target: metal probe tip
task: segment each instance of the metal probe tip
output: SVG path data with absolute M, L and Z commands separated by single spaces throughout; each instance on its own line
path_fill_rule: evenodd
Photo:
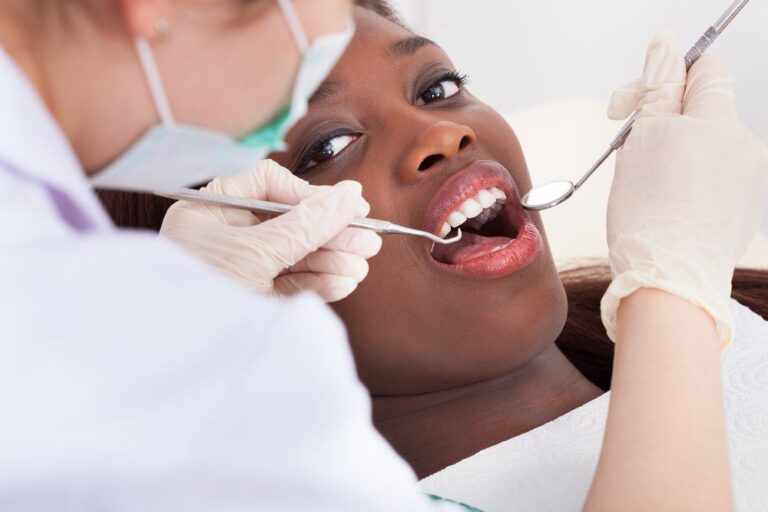
M 461 240 L 462 236 L 462 232 L 460 228 L 457 228 L 457 235 L 449 239 L 445 239 L 441 238 L 436 235 L 429 233 L 425 232 L 428 236 L 433 242 L 430 252 L 434 250 L 436 244 L 445 245 L 453 244 Z
M 460 228 L 457 228 L 457 235 L 451 238 L 445 239 L 439 237 L 435 235 L 432 235 L 432 238 L 435 243 L 443 245 L 447 245 L 452 244 L 461 240 L 462 236 L 462 232 Z

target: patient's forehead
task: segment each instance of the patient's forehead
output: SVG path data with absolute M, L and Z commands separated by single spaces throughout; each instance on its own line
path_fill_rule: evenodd
M 403 27 L 367 9 L 356 7 L 354 11 L 354 18 L 356 29 L 354 37 L 340 60 L 315 93 L 310 103 L 310 113 L 321 107 L 334 107 L 341 103 L 348 104 L 353 97 L 378 100 L 382 90 L 387 90 L 401 80 L 403 66 L 408 60 L 403 58 L 394 58 L 391 49 L 396 43 L 414 38 L 415 34 Z
M 356 78 L 375 78 L 369 73 L 393 63 L 389 51 L 392 45 L 399 41 L 414 36 L 412 32 L 393 22 L 367 9 L 356 7 L 354 13 L 356 31 L 353 39 L 332 75 L 338 73 L 349 77 L 351 73 Z
M 364 44 L 369 45 L 374 44 L 387 45 L 387 42 L 393 42 L 400 39 L 414 35 L 411 31 L 383 17 L 368 9 L 357 7 L 354 10 L 354 18 L 356 26 L 356 32 L 352 44 Z
M 393 92 L 401 98 L 412 96 L 414 84 L 427 66 L 450 68 L 455 68 L 445 51 L 433 42 L 386 18 L 368 9 L 356 7 L 354 13 L 356 31 L 352 41 L 339 61 L 310 99 L 310 109 L 306 120 L 313 121 L 316 115 L 342 112 L 333 110 L 343 105 L 348 113 L 352 107 L 360 107 L 365 110 L 375 106 L 384 107 L 384 99 L 394 99 Z
M 354 13 L 356 28 L 355 36 L 340 61 L 328 77 L 329 81 L 335 81 L 346 88 L 351 85 L 364 86 L 373 82 L 379 82 L 386 79 L 395 79 L 392 70 L 400 68 L 408 62 L 408 56 L 412 55 L 419 46 L 411 46 L 410 51 L 403 52 L 398 56 L 392 52 L 393 44 L 422 39 L 409 30 L 367 9 L 356 7 Z M 445 58 L 444 52 L 435 45 L 432 50 L 439 52 Z

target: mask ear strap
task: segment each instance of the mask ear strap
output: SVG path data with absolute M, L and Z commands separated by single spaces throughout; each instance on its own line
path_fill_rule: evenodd
M 279 6 L 287 23 L 301 55 L 304 55 L 309 46 L 309 43 L 304 29 L 300 19 L 291 0 L 278 0 Z
M 157 112 L 163 124 L 167 126 L 173 126 L 175 122 L 165 91 L 152 50 L 147 40 L 140 38 L 136 38 L 134 42 L 141 65 Z

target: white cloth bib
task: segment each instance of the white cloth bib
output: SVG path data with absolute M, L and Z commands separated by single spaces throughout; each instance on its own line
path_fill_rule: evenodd
M 597 463 L 604 431 L 609 399 L 608 393 L 541 427 L 482 451 L 421 481 L 422 490 L 471 504 L 486 512 L 507 511 L 518 512 L 568 512 L 582 510 Z M 735 343 L 723 354 L 722 367 L 725 405 L 732 465 L 736 508 L 737 512 L 763 512 L 768 510 L 768 322 L 745 307 L 732 300 L 731 307 L 735 322 Z

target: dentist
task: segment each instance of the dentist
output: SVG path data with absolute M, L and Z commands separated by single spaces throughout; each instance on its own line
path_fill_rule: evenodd
M 370 422 L 368 396 L 358 381 L 341 324 L 311 295 L 283 301 L 255 294 L 160 238 L 116 230 L 89 187 L 142 190 L 189 185 L 223 175 L 247 175 L 217 181 L 228 189 L 247 185 L 265 198 L 300 204 L 291 214 L 253 226 L 222 217 L 211 244 L 241 241 L 261 262 L 248 270 L 251 288 L 280 295 L 311 288 L 328 301 L 348 295 L 367 272 L 366 259 L 377 252 L 381 242 L 375 234 L 344 228 L 352 218 L 368 212 L 358 184 L 348 183 L 329 188 L 312 187 L 260 159 L 281 143 L 284 132 L 305 112 L 307 100 L 344 51 L 353 34 L 350 0 L 216 0 L 189 2 L 165 0 L 5 0 L 0 7 L 0 413 L 0 510 L 423 510 L 431 506 L 416 490 L 409 469 L 375 432 Z

